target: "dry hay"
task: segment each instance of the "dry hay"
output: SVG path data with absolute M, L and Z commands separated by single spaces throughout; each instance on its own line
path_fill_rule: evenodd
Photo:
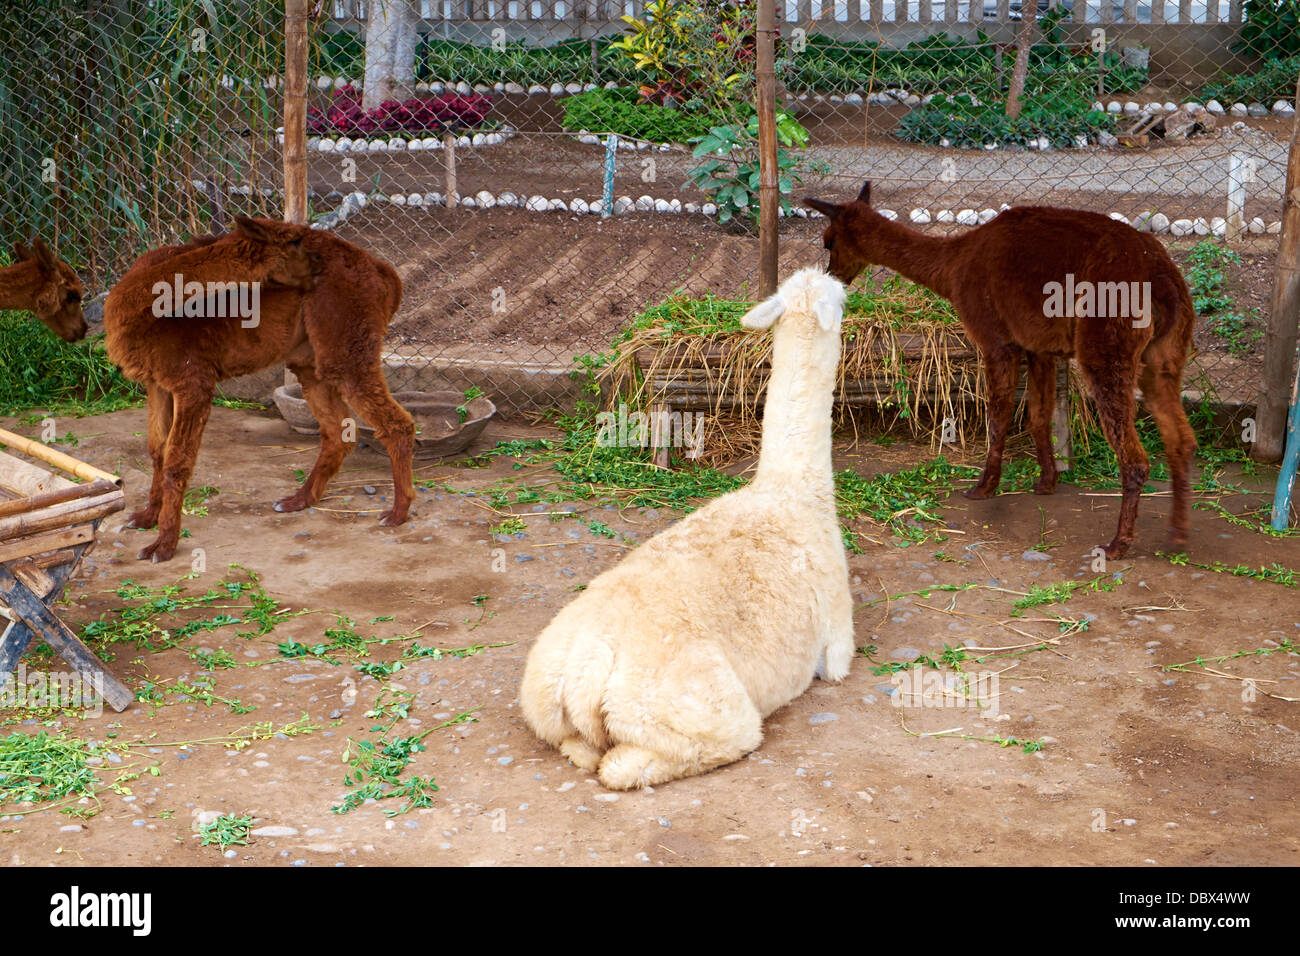
M 944 443 L 945 423 L 951 423 L 947 440 L 964 449 L 968 441 L 983 439 L 986 414 L 985 382 L 981 366 L 950 305 L 929 291 L 893 276 L 874 290 L 849 294 L 843 322 L 843 350 L 836 387 L 835 426 L 856 436 L 860 428 L 903 434 L 912 439 L 924 438 L 934 450 Z M 768 378 L 772 348 L 771 334 L 743 330 L 738 321 L 752 304 L 727 300 L 674 297 L 644 313 L 614 346 L 614 355 L 598 376 L 607 409 L 649 412 L 661 406 L 674 413 L 689 412 L 704 416 L 702 463 L 722 467 L 758 453 L 763 394 Z M 1075 368 L 1071 378 L 1072 412 L 1087 424 L 1093 417 L 1081 393 Z

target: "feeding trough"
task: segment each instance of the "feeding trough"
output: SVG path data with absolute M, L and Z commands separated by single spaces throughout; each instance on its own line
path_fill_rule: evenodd
M 451 456 L 464 451 L 478 438 L 496 411 L 496 405 L 484 396 L 467 399 L 464 393 L 451 390 L 433 392 L 413 391 L 395 392 L 393 396 L 413 418 L 416 426 L 415 460 L 429 460 Z M 277 387 L 273 396 L 277 408 L 293 430 L 301 434 L 319 434 L 319 426 L 302 394 L 301 384 Z M 374 436 L 374 428 L 355 412 L 359 443 L 383 452 L 383 445 Z

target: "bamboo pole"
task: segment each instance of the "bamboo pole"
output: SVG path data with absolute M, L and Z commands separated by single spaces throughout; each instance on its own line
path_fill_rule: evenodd
M 0 541 L 89 522 L 124 509 L 125 505 L 125 496 L 121 489 L 114 488 L 111 493 L 67 502 L 49 507 L 39 512 L 19 514 L 0 519 Z
M 759 228 L 760 259 L 759 298 L 766 298 L 776 292 L 778 261 L 778 214 L 780 198 L 778 184 L 778 158 L 775 109 L 774 43 L 776 34 L 774 0 L 757 0 L 756 54 L 756 104 L 759 126 L 760 177 L 759 196 L 760 205 Z
M 285 0 L 284 144 L 283 153 L 283 165 L 285 196 L 285 222 L 305 224 L 308 218 L 307 197 L 306 126 L 307 70 L 308 49 L 307 38 L 307 0 Z
M 1257 417 L 1256 441 L 1252 449 L 1252 457 L 1259 461 L 1276 462 L 1283 454 L 1297 345 L 1297 333 L 1300 326 L 1300 113 L 1293 122 L 1284 195 L 1282 225 L 1265 341 L 1265 366 Z M 1300 97 L 1300 76 L 1297 80 L 1297 97 Z
M 53 466 L 67 473 L 88 481 L 103 480 L 108 481 L 120 488 L 122 484 L 122 479 L 73 458 L 48 446 L 0 428 L 0 445 L 5 445 Z
M 106 494 L 116 490 L 116 486 L 109 482 L 100 479 L 87 484 L 77 485 L 67 488 L 9 501 L 0 501 L 0 518 L 8 517 L 12 515 L 28 513 L 65 502 Z

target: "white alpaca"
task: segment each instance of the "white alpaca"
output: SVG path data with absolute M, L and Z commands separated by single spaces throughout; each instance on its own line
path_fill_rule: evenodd
M 638 547 L 616 566 L 600 575 L 542 631 L 529 655 L 521 689 L 521 709 L 530 727 L 583 770 L 594 770 L 610 790 L 642 787 L 706 771 L 736 760 L 760 745 L 763 718 L 804 692 L 815 675 L 836 682 L 846 677 L 855 648 L 847 562 L 835 505 L 831 452 L 832 396 L 839 362 L 844 286 L 818 269 L 802 269 L 741 320 L 748 329 L 775 328 L 758 469 L 751 483 L 714 501 Z

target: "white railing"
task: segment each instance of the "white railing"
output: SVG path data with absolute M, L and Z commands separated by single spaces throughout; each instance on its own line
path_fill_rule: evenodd
M 979 26 L 1019 22 L 1021 0 L 795 0 L 780 5 L 786 23 L 890 24 L 970 24 Z M 420 0 L 422 18 L 429 22 L 468 21 L 582 23 L 616 22 L 621 15 L 641 16 L 646 0 Z M 1241 0 L 1050 0 L 1050 6 L 1066 8 L 1064 23 L 1199 25 L 1241 23 Z M 328 0 L 330 17 L 338 23 L 364 21 L 366 0 Z

